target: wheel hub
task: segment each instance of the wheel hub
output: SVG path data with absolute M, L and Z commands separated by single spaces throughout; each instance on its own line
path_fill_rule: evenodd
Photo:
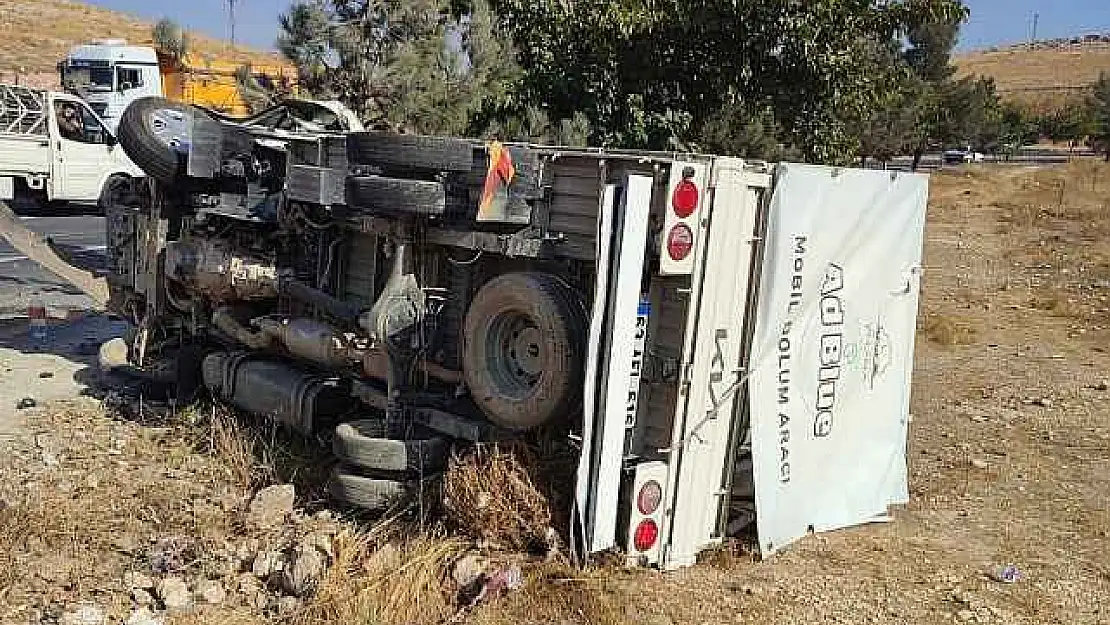
M 542 344 L 540 334 L 536 327 L 528 327 L 516 333 L 510 355 L 519 369 L 530 376 L 538 376 L 542 371 Z
M 156 109 L 150 112 L 150 127 L 152 132 L 162 143 L 179 152 L 187 152 L 191 143 L 190 132 L 190 118 L 180 111 L 172 109 Z

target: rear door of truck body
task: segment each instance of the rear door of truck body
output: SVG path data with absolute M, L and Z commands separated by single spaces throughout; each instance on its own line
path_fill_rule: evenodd
M 760 240 L 755 231 L 771 177 L 758 166 L 749 167 L 740 159 L 720 158 L 713 161 L 707 202 L 700 208 L 698 245 L 691 269 L 692 276 L 683 359 L 680 364 L 682 375 L 668 459 L 669 476 L 665 491 L 661 565 L 668 569 L 693 564 L 699 551 L 720 542 L 726 522 L 731 480 L 731 458 L 738 427 L 745 423 L 746 343 L 754 285 L 752 265 L 757 261 Z
M 688 405 L 710 406 L 693 410 L 697 417 L 688 421 L 676 418 L 670 450 L 662 450 L 671 466 L 661 536 L 675 528 L 672 549 L 681 550 L 684 563 L 717 534 L 717 508 L 730 476 L 721 471 L 728 453 L 734 409 L 743 384 L 741 360 L 754 239 L 753 231 L 768 176 L 749 169 L 739 159 L 697 159 L 671 162 L 658 170 L 665 178 L 632 174 L 607 187 L 600 204 L 597 268 L 589 344 L 595 347 L 587 361 L 582 460 L 579 466 L 577 489 L 578 518 L 587 553 L 615 547 L 626 528 L 618 528 L 630 432 L 635 422 L 639 367 L 644 359 L 635 349 L 644 332 L 641 296 L 648 253 L 646 244 L 651 208 L 671 211 L 670 194 L 684 178 L 691 182 L 702 196 L 694 213 L 682 218 L 663 212 L 660 272 L 665 275 L 691 275 L 691 287 L 686 295 L 688 316 L 681 365 L 685 380 L 676 405 L 667 408 L 686 415 Z M 667 255 L 668 232 L 686 227 L 693 231 L 693 252 L 677 261 Z

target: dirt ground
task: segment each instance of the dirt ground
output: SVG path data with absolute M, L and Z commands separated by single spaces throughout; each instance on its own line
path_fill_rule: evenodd
M 941 172 L 933 176 L 925 255 L 925 280 L 916 357 L 909 453 L 911 503 L 889 523 L 811 537 L 765 563 L 756 561 L 738 544 L 711 554 L 697 567 L 669 574 L 605 567 L 581 572 L 553 563 L 525 563 L 523 588 L 468 611 L 459 611 L 446 568 L 471 546 L 432 527 L 411 540 L 327 511 L 314 475 L 297 469 L 314 452 L 253 426 L 200 411 L 184 411 L 164 418 L 117 412 L 90 398 L 21 411 L 19 425 L 0 436 L 0 623 L 85 623 L 81 617 L 102 616 L 107 622 L 254 623 L 573 623 L 669 625 L 732 623 L 1110 623 L 1110 353 L 1110 166 L 1086 161 L 1058 168 L 979 167 Z M 331 538 L 330 567 L 313 594 L 282 602 L 279 591 L 261 595 L 249 579 L 248 557 L 268 545 L 289 545 L 323 531 Z M 128 572 L 182 576 L 192 584 L 219 582 L 228 598 L 175 615 L 154 611 L 154 621 L 133 620 L 138 603 L 124 578 Z M 261 485 L 296 483 L 298 509 L 274 526 L 251 525 L 251 496 Z M 151 572 L 153 555 L 161 554 L 168 536 L 188 541 L 190 556 L 168 573 Z M 1019 571 L 1012 584 L 995 578 L 1007 564 Z

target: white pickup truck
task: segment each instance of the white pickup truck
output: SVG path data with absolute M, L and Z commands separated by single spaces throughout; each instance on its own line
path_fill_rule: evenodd
M 129 184 L 130 180 L 144 175 L 119 146 L 114 136 L 99 117 L 79 98 L 66 94 L 36 90 L 20 86 L 0 84 L 0 200 L 30 200 L 38 203 L 65 202 L 105 206 L 113 193 Z

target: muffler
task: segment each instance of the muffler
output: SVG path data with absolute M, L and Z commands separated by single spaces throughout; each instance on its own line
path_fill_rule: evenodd
M 203 382 L 214 396 L 250 413 L 261 415 L 309 435 L 317 429 L 334 425 L 353 402 L 349 394 L 342 389 L 335 380 L 321 377 L 298 369 L 286 363 L 248 352 L 221 352 L 207 355 L 202 364 Z

